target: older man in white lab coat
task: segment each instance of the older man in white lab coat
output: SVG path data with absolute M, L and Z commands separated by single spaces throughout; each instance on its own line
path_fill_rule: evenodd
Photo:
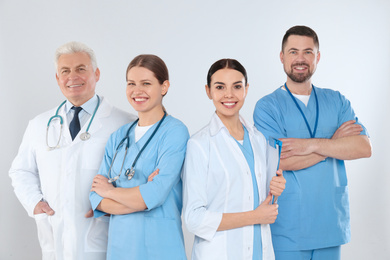
M 93 50 L 80 42 L 70 42 L 58 48 L 55 56 L 56 70 L 56 78 L 62 92 L 67 100 L 59 106 L 32 119 L 29 123 L 17 155 L 13 162 L 9 172 L 16 195 L 31 217 L 35 217 L 43 259 L 104 260 L 106 255 L 108 224 L 108 218 L 91 218 L 90 205 L 88 196 L 92 181 L 97 172 L 103 157 L 105 144 L 111 133 L 121 126 L 135 119 L 135 117 L 114 107 L 104 98 L 95 94 L 95 87 L 100 75 Z M 48 123 L 51 117 L 58 114 L 50 123 L 48 128 Z

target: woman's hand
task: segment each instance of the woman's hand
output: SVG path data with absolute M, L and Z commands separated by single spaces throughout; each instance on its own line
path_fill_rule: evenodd
M 153 179 L 157 174 L 158 176 L 159 170 L 160 169 L 156 169 L 155 171 L 148 176 L 148 182 L 153 181 Z
M 283 172 L 280 168 L 276 173 L 278 175 L 273 177 L 270 183 L 270 194 L 271 194 L 276 197 L 275 198 L 274 201 L 276 201 L 278 196 L 280 196 L 285 188 L 286 181 L 284 177 L 283 176 Z
M 107 178 L 102 175 L 99 174 L 95 176 L 92 183 L 92 187 L 91 191 L 94 191 L 99 195 L 104 198 L 109 198 L 108 194 L 109 194 L 110 191 L 115 189 L 115 188 L 112 183 L 109 183 Z
M 278 213 L 278 205 L 276 204 L 270 204 L 272 200 L 272 196 L 270 193 L 265 200 L 253 211 L 255 215 L 255 222 L 259 224 L 270 224 L 274 223 L 277 217 Z

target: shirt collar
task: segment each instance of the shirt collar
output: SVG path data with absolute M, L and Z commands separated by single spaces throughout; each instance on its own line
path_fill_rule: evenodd
M 227 129 L 216 113 L 214 113 L 211 119 L 210 126 L 210 134 L 211 136 L 215 136 L 221 129 L 226 129 L 226 131 L 228 131 Z M 245 127 L 247 130 L 249 135 L 252 135 L 254 130 L 253 129 L 253 125 L 249 124 L 248 120 L 247 122 L 240 114 L 239 118 L 241 122 Z
M 96 93 L 95 95 L 81 106 L 83 110 L 87 113 L 91 115 L 93 114 L 96 107 L 98 101 Z M 65 104 L 65 111 L 67 115 L 73 106 L 74 106 L 68 99 Z

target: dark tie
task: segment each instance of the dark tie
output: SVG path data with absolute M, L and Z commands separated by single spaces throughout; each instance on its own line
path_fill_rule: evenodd
M 74 139 L 77 135 L 80 130 L 80 123 L 78 115 L 82 109 L 82 107 L 74 107 L 74 106 L 70 109 L 72 109 L 76 112 L 74 112 L 74 116 L 71 122 L 70 123 L 69 128 L 71 135 L 73 141 Z

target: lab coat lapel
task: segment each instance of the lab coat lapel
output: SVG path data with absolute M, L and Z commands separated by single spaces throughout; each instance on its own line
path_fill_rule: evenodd
M 101 97 L 101 101 L 99 106 L 96 112 L 96 114 L 92 122 L 88 131 L 91 135 L 92 137 L 94 133 L 95 133 L 99 131 L 103 126 L 103 124 L 102 120 L 110 115 L 112 108 L 108 104 L 104 97 Z M 84 133 L 85 133 L 87 129 L 91 119 L 91 117 L 83 126 L 79 134 Z M 80 139 L 79 136 L 78 139 Z
M 60 109 L 59 113 L 63 119 L 63 125 L 62 134 L 61 138 L 60 147 L 65 147 L 69 145 L 72 141 L 70 131 L 68 125 L 69 127 L 69 124 L 65 110 L 65 106 L 64 106 Z M 61 132 L 60 131 L 60 127 L 58 126 L 57 125 L 58 129 L 56 129 L 57 133 Z
M 237 143 L 235 139 L 231 136 L 229 132 L 220 119 L 216 113 L 214 113 L 213 118 L 212 116 L 210 131 L 211 135 L 215 135 L 220 131 L 221 131 L 228 146 L 228 150 L 231 151 L 231 155 L 233 155 L 236 159 L 240 166 L 241 170 L 240 174 L 245 174 L 246 172 L 250 172 L 250 169 L 245 157 Z M 243 118 L 242 119 L 240 115 L 240 121 L 244 123 Z

